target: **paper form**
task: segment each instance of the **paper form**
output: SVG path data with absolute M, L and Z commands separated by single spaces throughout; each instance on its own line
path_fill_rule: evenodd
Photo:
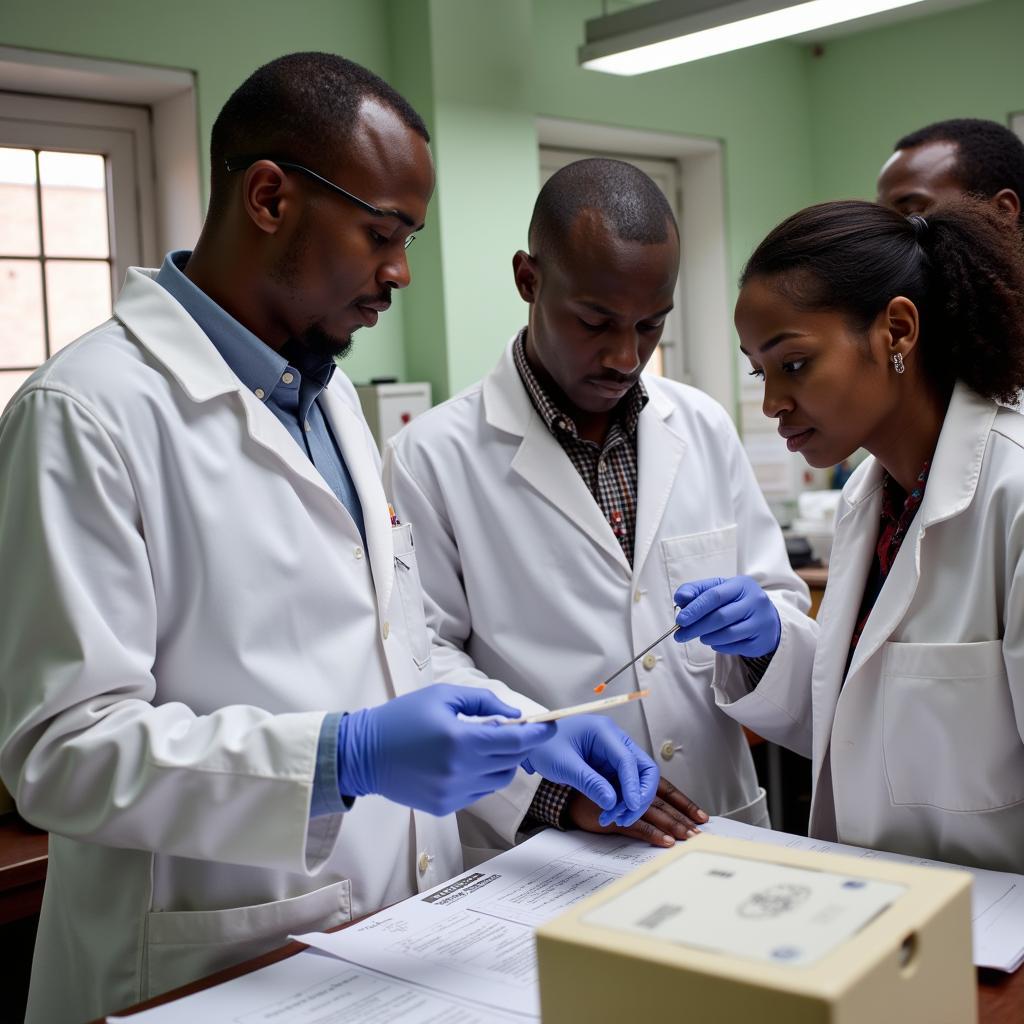
M 238 1024 L 502 1024 L 518 1024 L 539 1018 L 539 997 L 532 929 L 623 875 L 666 852 L 625 837 L 549 830 L 450 881 L 336 933 L 295 936 L 332 956 L 309 951 L 173 1003 L 124 1018 L 107 1018 L 137 1024 L 193 1024 L 200 1019 Z M 968 868 L 976 878 L 972 891 L 975 965 L 1010 971 L 1024 960 L 1024 876 Z M 790 847 L 945 867 L 942 863 L 848 846 L 750 826 L 714 817 L 701 828 L 709 833 Z
M 301 935 L 294 938 L 344 959 L 427 988 L 531 1019 L 539 1016 L 539 995 L 533 929 L 664 851 L 625 837 L 546 830 L 525 843 L 424 894 L 412 898 L 338 933 Z
M 976 966 L 992 968 L 1006 972 L 1013 972 L 1024 963 L 1024 875 L 967 867 L 960 867 L 973 875 L 972 903 L 973 959 Z M 956 868 L 960 866 L 923 858 L 873 850 L 760 828 L 722 818 L 713 818 L 701 828 L 712 834 L 784 846 L 788 848 L 863 857 L 938 868 Z
M 125 1017 L 109 1016 L 109 1024 L 194 1024 L 198 1021 L 217 1021 L 226 1024 L 493 1024 L 514 1024 L 521 1019 L 428 991 L 309 950 L 247 975 L 162 1006 Z

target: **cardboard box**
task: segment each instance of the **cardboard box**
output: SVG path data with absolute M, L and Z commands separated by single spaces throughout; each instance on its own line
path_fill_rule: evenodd
M 802 851 L 702 834 L 603 890 L 537 930 L 543 1024 L 575 1024 L 580 1021 L 625 1023 L 656 1019 L 733 1024 L 968 1024 L 977 1020 L 976 978 L 972 960 L 970 875 L 964 871 L 926 868 L 878 860 Z

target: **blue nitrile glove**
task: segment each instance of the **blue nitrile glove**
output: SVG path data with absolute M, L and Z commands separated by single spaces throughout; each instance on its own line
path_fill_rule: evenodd
M 438 815 L 450 814 L 510 784 L 523 757 L 551 739 L 557 731 L 553 723 L 502 725 L 493 722 L 477 723 L 461 719 L 457 715 L 518 717 L 520 713 L 483 688 L 438 684 L 393 699 L 385 704 L 346 715 L 339 724 L 338 741 L 339 790 L 348 797 L 378 794 L 400 804 Z
M 736 576 L 729 578 L 710 578 L 682 584 L 675 593 L 675 603 L 679 610 L 675 618 L 679 627 L 673 636 L 680 643 L 699 637 L 701 641 L 719 653 L 755 657 L 771 654 L 777 649 L 781 635 L 781 621 L 777 610 L 760 585 L 750 576 Z
M 600 715 L 579 715 L 559 721 L 556 738 L 534 750 L 522 762 L 522 767 L 529 773 L 537 772 L 550 781 L 571 786 L 604 809 L 598 820 L 603 827 L 614 823 L 625 828 L 631 825 L 645 812 L 656 794 L 659 778 L 658 767 L 644 751 L 636 746 L 628 735 L 609 719 Z

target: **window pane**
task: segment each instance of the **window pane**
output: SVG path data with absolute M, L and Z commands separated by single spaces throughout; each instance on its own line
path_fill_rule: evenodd
M 109 318 L 112 309 L 109 264 L 98 261 L 55 261 L 46 263 L 46 281 L 51 353 L 55 352 L 87 331 Z
M 0 371 L 0 413 L 5 408 L 10 399 L 20 386 L 25 379 L 30 375 L 30 371 Z
M 40 180 L 42 195 L 44 253 L 48 256 L 86 256 L 104 258 L 110 255 L 107 209 L 105 158 L 99 154 L 67 153 L 42 151 L 39 156 Z
M 0 255 L 39 255 L 38 214 L 36 196 L 36 178 L 35 155 L 32 150 L 0 147 Z
M 45 360 L 44 320 L 41 264 L 31 260 L 0 260 L 0 367 L 25 366 L 36 366 Z

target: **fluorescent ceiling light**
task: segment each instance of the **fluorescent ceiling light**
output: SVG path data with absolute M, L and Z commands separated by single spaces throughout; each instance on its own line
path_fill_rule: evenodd
M 744 0 L 723 4 L 708 0 L 663 0 L 586 22 L 586 44 L 578 50 L 582 67 L 618 75 L 636 75 L 807 32 L 901 8 L 922 4 L 928 0 L 810 0 L 801 3 L 781 4 L 776 0 Z

